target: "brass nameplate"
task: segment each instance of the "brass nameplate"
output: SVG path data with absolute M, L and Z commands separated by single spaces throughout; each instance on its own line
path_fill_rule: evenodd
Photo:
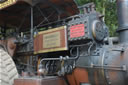
M 52 32 L 54 33 L 44 34 L 43 39 L 43 47 L 46 48 L 50 48 L 59 47 L 60 45 L 60 32 Z
M 15 3 L 17 0 L 8 0 L 2 3 L 0 3 L 0 9 L 4 8 Z
M 68 50 L 67 33 L 66 26 L 62 26 L 60 27 L 59 27 L 45 31 L 42 31 L 37 34 L 34 38 L 34 54 L 45 53 L 51 52 L 62 51 Z

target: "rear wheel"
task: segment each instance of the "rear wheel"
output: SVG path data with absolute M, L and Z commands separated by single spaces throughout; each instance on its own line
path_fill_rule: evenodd
M 17 78 L 18 78 L 18 73 L 15 65 L 12 59 L 7 52 L 5 52 L 1 47 L 0 50 L 0 85 L 13 85 L 14 83 L 14 79 Z

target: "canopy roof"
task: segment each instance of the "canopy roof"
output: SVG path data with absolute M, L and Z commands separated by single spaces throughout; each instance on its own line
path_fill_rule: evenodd
M 56 20 L 65 18 L 76 14 L 79 13 L 79 12 L 76 5 L 73 0 L 5 0 L 6 1 L 1 3 L 0 4 L 0 26 L 14 27 L 23 28 L 30 28 L 31 18 L 31 7 L 33 7 L 34 19 L 33 17 L 34 21 L 34 26 L 38 25 L 42 20 L 44 24 L 45 23 L 56 21 Z M 1 0 L 3 1 L 5 1 L 3 0 Z

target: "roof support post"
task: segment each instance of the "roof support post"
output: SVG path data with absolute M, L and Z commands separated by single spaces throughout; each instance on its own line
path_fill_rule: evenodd
M 33 7 L 31 7 L 31 31 L 30 29 L 31 35 L 31 41 L 33 42 L 34 29 L 33 18 Z

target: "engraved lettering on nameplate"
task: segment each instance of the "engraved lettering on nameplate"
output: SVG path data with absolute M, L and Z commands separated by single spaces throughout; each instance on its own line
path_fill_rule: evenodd
M 51 33 L 45 34 L 43 36 L 43 48 L 50 48 L 59 47 L 60 45 L 60 32 L 55 32 Z

